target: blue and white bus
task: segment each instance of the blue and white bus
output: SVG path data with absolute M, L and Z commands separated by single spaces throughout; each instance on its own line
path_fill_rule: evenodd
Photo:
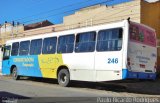
M 71 80 L 81 81 L 85 81 L 98 82 L 105 81 L 122 80 L 130 78 L 145 79 L 156 79 L 156 64 L 157 60 L 156 37 L 155 30 L 147 26 L 126 20 L 118 22 L 105 24 L 90 27 L 86 27 L 75 29 L 51 33 L 35 36 L 12 40 L 7 41 L 4 50 L 2 72 L 5 75 L 12 75 L 14 79 L 18 79 L 22 76 L 26 76 L 48 78 L 52 78 L 57 79 L 59 84 L 62 86 L 68 86 Z

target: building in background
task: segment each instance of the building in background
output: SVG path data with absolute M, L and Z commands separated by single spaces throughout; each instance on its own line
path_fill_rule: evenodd
M 33 29 L 40 28 L 52 25 L 54 25 L 54 24 L 47 20 L 46 20 L 44 21 L 43 21 L 31 24 L 25 25 L 24 28 L 25 32 L 27 30 Z
M 0 45 L 1 45 L 5 44 L 6 40 L 18 38 L 26 36 L 30 35 L 28 36 L 39 34 L 49 32 L 47 31 L 53 32 L 53 30 L 49 30 L 45 28 L 44 28 L 43 32 L 42 30 L 40 31 L 39 32 L 40 28 L 46 27 L 50 29 L 52 28 L 49 26 L 53 26 L 54 24 L 47 20 L 46 20 L 44 21 L 43 21 L 36 23 L 26 25 L 18 23 L 15 25 L 13 21 L 13 23 L 9 23 L 5 22 L 0 28 Z
M 132 0 L 134 1 L 126 2 L 124 3 L 111 6 L 103 5 L 97 5 L 81 9 L 82 10 L 77 11 L 73 14 L 68 16 L 65 16 L 64 19 L 63 25 L 67 27 L 64 29 L 69 29 L 78 27 L 89 26 L 95 25 L 103 23 L 112 22 L 122 20 L 129 18 L 130 18 L 130 20 L 147 25 L 155 29 L 158 35 L 158 38 L 160 38 L 160 2 L 159 0 L 155 0 L 158 2 L 148 2 L 144 0 Z M 147 0 L 149 1 L 151 0 Z
M 80 10 L 75 12 L 74 14 L 66 16 L 63 19 L 63 23 L 55 28 L 55 31 L 63 30 L 68 29 L 72 29 L 82 27 L 95 25 L 112 22 L 123 20 L 130 18 L 131 21 L 133 21 L 147 25 L 155 29 L 157 34 L 157 38 L 160 42 L 160 0 L 134 0 L 127 2 L 111 6 L 103 5 L 97 5 L 80 9 Z
M 11 39 L 17 36 L 18 34 L 23 32 L 24 30 L 24 25 L 23 24 L 19 24 L 19 23 L 16 25 L 13 24 L 15 23 L 8 23 L 6 22 L 1 26 L 0 31 L 0 43 L 1 45 L 5 43 L 6 40 Z
M 50 33 L 54 31 L 55 25 L 51 22 L 47 20 L 46 20 L 44 21 L 43 21 L 31 24 L 25 25 L 24 28 L 23 34 L 19 34 L 19 37 L 30 36 L 42 34 Z

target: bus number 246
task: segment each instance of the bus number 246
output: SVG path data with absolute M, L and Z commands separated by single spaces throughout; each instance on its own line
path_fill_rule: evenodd
M 118 58 L 108 58 L 108 64 L 118 64 Z

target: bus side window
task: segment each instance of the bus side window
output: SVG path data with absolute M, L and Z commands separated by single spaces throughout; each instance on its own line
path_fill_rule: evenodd
M 82 33 L 77 34 L 76 38 L 75 51 L 75 52 L 79 53 L 77 52 L 93 52 L 95 49 L 95 44 L 96 36 L 96 32 L 92 31 L 94 32 L 90 32 Z
M 28 55 L 29 51 L 29 49 L 30 41 L 22 41 L 21 43 L 20 41 L 20 46 L 19 55 Z
M 43 41 L 43 46 L 42 53 L 45 54 L 52 54 L 56 52 L 57 38 L 58 37 L 51 37 L 49 38 L 45 38 Z
M 103 30 L 99 31 L 97 41 L 97 48 L 96 46 L 97 51 L 117 51 L 121 50 L 122 46 L 122 33 L 123 35 L 122 31 L 123 32 L 122 28 L 115 28 L 117 29 L 113 29 Z
M 42 44 L 42 39 L 35 39 L 37 40 L 33 40 L 31 41 L 30 50 L 30 55 L 36 55 L 41 54 Z
M 19 42 L 16 42 L 12 44 L 12 48 L 11 55 L 13 56 L 17 56 L 18 54 L 19 46 Z
M 74 44 L 75 37 L 74 34 L 70 34 L 72 35 L 60 36 L 58 39 L 58 44 L 57 53 L 72 53 L 73 52 Z
M 5 60 L 9 59 L 11 46 L 6 46 L 4 47 L 3 60 Z

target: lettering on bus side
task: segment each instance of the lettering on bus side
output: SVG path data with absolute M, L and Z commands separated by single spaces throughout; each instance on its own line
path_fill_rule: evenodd
M 118 64 L 118 58 L 108 58 L 108 62 L 107 60 L 108 64 Z
M 14 57 L 13 62 L 18 63 L 22 63 L 22 66 L 27 67 L 33 67 L 34 66 L 33 62 L 34 64 L 34 58 L 15 58 Z
M 34 62 L 34 58 L 14 58 L 14 60 L 12 61 L 17 62 Z
M 59 62 L 59 58 L 58 58 L 48 57 L 50 58 L 42 59 L 41 62 L 43 63 L 50 64 L 51 63 L 55 63 L 53 62 L 58 63 Z

